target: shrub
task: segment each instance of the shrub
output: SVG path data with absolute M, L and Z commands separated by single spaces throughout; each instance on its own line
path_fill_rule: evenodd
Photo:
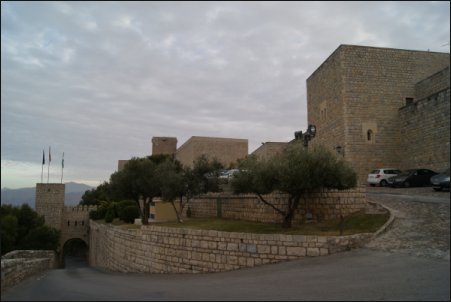
M 139 209 L 136 204 L 135 205 L 131 205 L 127 206 L 121 210 L 119 215 L 119 219 L 127 223 L 133 223 L 135 219 L 140 217 L 140 213 Z
M 114 209 L 109 209 L 106 213 L 105 218 L 105 222 L 110 223 L 112 222 L 115 217 Z
M 90 211 L 89 216 L 90 219 L 95 220 L 104 219 L 107 212 L 108 211 L 104 208 L 97 208 L 99 209 Z

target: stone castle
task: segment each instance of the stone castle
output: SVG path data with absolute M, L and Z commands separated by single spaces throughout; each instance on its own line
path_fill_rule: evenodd
M 307 80 L 308 122 L 317 126 L 317 136 L 311 141 L 311 145 L 321 144 L 338 153 L 353 165 L 358 172 L 360 182 L 365 184 L 367 175 L 373 168 L 392 167 L 403 169 L 414 168 L 428 168 L 439 171 L 449 166 L 450 146 L 450 78 L 449 73 L 450 57 L 448 53 L 443 53 L 346 45 L 340 45 Z
M 94 210 L 96 206 L 82 206 L 70 207 L 64 205 L 65 188 L 65 184 L 51 183 L 47 184 L 43 183 L 36 183 L 36 210 L 38 214 L 43 216 L 46 224 L 55 228 L 61 231 L 61 235 L 59 251 L 60 258 L 59 260 L 60 264 L 63 264 L 65 249 L 71 241 L 80 241 L 84 243 L 87 249 L 89 245 L 89 237 L 88 233 L 89 225 L 89 211 Z
M 442 53 L 345 45 L 340 45 L 330 56 L 307 80 L 308 123 L 316 126 L 316 136 L 309 142 L 309 147 L 322 144 L 352 164 L 358 172 L 360 187 L 353 191 L 324 193 L 335 201 L 323 203 L 323 196 L 315 199 L 317 203 L 325 205 L 314 213 L 315 217 L 335 217 L 345 210 L 353 211 L 366 207 L 365 194 L 366 175 L 374 168 L 391 166 L 402 169 L 420 167 L 440 170 L 449 167 L 450 145 L 450 103 L 449 54 Z M 44 217 L 46 223 L 61 230 L 60 256 L 63 260 L 66 244 L 72 240 L 80 240 L 97 251 L 103 248 L 88 231 L 90 207 L 64 207 L 64 184 L 36 184 L 36 211 Z M 191 165 L 196 157 L 203 154 L 217 159 L 226 166 L 248 155 L 248 141 L 244 139 L 201 137 L 194 136 L 177 149 L 177 139 L 173 137 L 152 137 L 152 154 L 172 154 L 185 165 Z M 290 142 L 267 142 L 253 152 L 260 157 L 270 157 L 284 149 Z M 229 212 L 234 215 L 241 215 L 243 211 L 251 215 L 245 219 L 258 220 L 261 211 L 251 212 L 257 208 L 252 201 L 247 208 L 239 213 Z M 90 251 L 90 260 L 101 261 L 102 255 Z M 234 261 L 220 254 L 220 264 Z M 213 202 L 199 203 L 199 214 L 204 205 L 212 206 Z M 122 168 L 126 160 L 118 162 L 118 170 Z M 305 209 L 300 209 L 299 216 L 305 215 Z M 301 248 L 299 254 L 305 255 L 305 248 Z M 211 208 L 210 212 L 218 212 L 218 208 Z M 341 209 L 336 214 L 332 209 Z M 221 204 L 218 196 L 216 205 Z
M 439 172 L 449 167 L 450 149 L 450 57 L 448 53 L 444 53 L 348 45 L 340 45 L 313 73 L 307 80 L 308 125 L 316 125 L 316 136 L 310 141 L 309 146 L 323 145 L 352 164 L 358 173 L 359 186 L 365 186 L 368 173 L 375 168 L 390 167 L 399 169 L 420 168 L 428 168 Z M 194 159 L 202 154 L 218 158 L 226 167 L 234 161 L 247 155 L 247 140 L 241 139 L 193 137 L 177 149 L 177 139 L 173 137 L 152 137 L 152 154 L 172 154 L 185 165 L 191 165 Z M 269 158 L 280 152 L 296 140 L 289 142 L 265 142 L 252 153 L 261 158 Z M 126 161 L 120 161 L 119 166 L 123 165 Z

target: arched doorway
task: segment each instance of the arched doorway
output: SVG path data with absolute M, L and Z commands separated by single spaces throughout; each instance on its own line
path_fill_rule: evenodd
M 62 268 L 73 268 L 84 267 L 88 266 L 88 257 L 89 253 L 88 246 L 85 241 L 79 238 L 73 238 L 66 241 L 63 246 L 62 253 L 63 251 L 62 258 Z

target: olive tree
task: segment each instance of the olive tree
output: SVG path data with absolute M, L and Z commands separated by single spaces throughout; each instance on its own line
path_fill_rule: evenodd
M 109 182 L 111 191 L 117 200 L 128 199 L 134 200 L 139 207 L 142 224 L 147 225 L 148 223 L 150 203 L 152 202 L 154 198 L 161 196 L 161 182 L 162 182 L 160 173 L 161 169 L 158 169 L 158 166 L 165 162 L 170 160 L 170 156 L 162 156 L 158 155 L 141 158 L 134 157 L 125 164 L 123 170 L 113 173 L 110 177 L 110 182 Z
M 306 203 L 307 201 L 306 197 L 308 193 L 316 191 L 320 189 L 337 189 L 341 190 L 355 187 L 357 178 L 356 173 L 348 163 L 338 158 L 323 147 L 317 147 L 310 151 L 303 148 L 296 143 L 279 154 L 268 160 L 260 160 L 253 156 L 250 156 L 239 162 L 240 172 L 236 174 L 232 180 L 232 187 L 235 193 L 253 193 L 257 195 L 260 201 L 274 209 L 279 214 L 283 217 L 283 227 L 287 228 L 291 227 L 295 212 L 302 200 Z M 274 191 L 278 191 L 288 194 L 287 204 L 283 207 L 279 207 L 267 200 L 264 195 Z
M 218 171 L 223 167 L 216 159 L 210 160 L 204 155 L 195 159 L 193 167 L 182 167 L 178 161 L 167 161 L 161 164 L 158 169 L 161 183 L 162 197 L 164 201 L 171 203 L 176 214 L 178 222 L 183 222 L 182 213 L 184 208 L 194 196 L 208 192 L 214 192 L 219 190 L 218 177 Z M 178 200 L 178 209 L 176 203 Z

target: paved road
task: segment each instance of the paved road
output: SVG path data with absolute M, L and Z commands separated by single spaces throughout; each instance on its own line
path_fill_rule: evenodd
M 70 300 L 256 300 L 425 300 L 450 300 L 449 214 L 449 195 L 431 196 L 427 194 L 414 193 L 420 196 L 418 201 L 401 196 L 410 192 L 401 194 L 385 193 L 381 190 L 369 190 L 368 199 L 380 202 L 394 211 L 396 218 L 392 228 L 364 248 L 325 257 L 310 258 L 223 273 L 187 275 L 178 274 L 135 274 L 109 273 L 87 267 L 75 261 L 68 261 L 67 269 L 50 271 L 25 281 L 2 294 L 2 300 L 51 300 L 55 301 Z M 421 202 L 421 196 L 435 197 L 435 202 Z

